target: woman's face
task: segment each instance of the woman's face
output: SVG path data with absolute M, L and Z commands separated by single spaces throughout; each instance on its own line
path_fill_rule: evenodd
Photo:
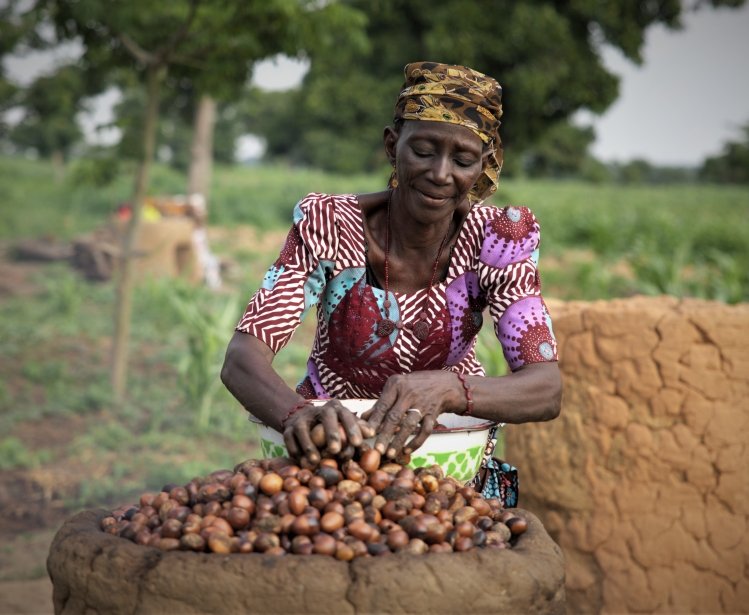
M 424 223 L 435 222 L 454 212 L 464 201 L 481 173 L 486 155 L 482 140 L 467 128 L 453 124 L 435 121 L 412 121 L 405 121 L 399 132 L 389 127 L 385 132 L 385 142 L 388 155 L 395 161 L 398 183 L 398 200 L 416 221 Z

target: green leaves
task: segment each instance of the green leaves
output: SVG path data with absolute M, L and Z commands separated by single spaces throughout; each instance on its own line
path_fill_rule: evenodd
M 508 152 L 515 156 L 533 146 L 551 128 L 566 121 L 580 108 L 602 114 L 618 97 L 618 77 L 607 70 L 600 57 L 603 44 L 618 48 L 628 59 L 639 63 L 646 30 L 657 23 L 677 29 L 682 9 L 680 0 L 657 0 L 648 2 L 581 0 L 512 2 L 508 0 L 440 0 L 346 0 L 332 5 L 354 8 L 366 16 L 367 46 L 323 44 L 310 50 L 311 68 L 292 106 L 284 104 L 272 110 L 258 130 L 267 139 L 274 154 L 283 154 L 292 160 L 332 171 L 371 170 L 384 161 L 381 142 L 382 128 L 390 122 L 393 105 L 402 81 L 403 66 L 408 62 L 430 60 L 467 65 L 496 77 L 503 87 L 505 113 L 501 133 Z M 329 32 L 320 41 L 326 44 L 336 32 Z M 735 1 L 711 3 L 737 5 Z
M 47 157 L 55 153 L 64 157 L 75 143 L 81 138 L 81 132 L 76 120 L 77 114 L 84 110 L 84 99 L 86 95 L 86 87 L 81 70 L 76 66 L 71 64 L 60 68 L 52 74 L 41 76 L 18 95 L 17 104 L 24 112 L 24 119 L 10 130 L 9 137 L 14 144 L 21 149 L 31 148 L 37 151 L 40 156 Z
M 200 429 L 206 429 L 210 423 L 213 399 L 223 385 L 219 376 L 225 349 L 238 313 L 236 300 L 232 297 L 226 300 L 222 307 L 214 311 L 196 300 L 197 294 L 181 292 L 168 295 L 188 343 L 188 352 L 181 357 L 178 366 L 181 387 L 192 410 L 196 412 L 196 426 Z
M 726 143 L 721 154 L 707 159 L 700 170 L 700 177 L 705 180 L 720 183 L 734 183 L 749 184 L 749 121 L 740 128 L 740 140 L 732 140 Z

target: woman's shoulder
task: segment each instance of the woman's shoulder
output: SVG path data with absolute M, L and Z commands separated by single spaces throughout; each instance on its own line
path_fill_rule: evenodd
M 339 248 L 342 244 L 350 247 L 363 245 L 362 218 L 357 196 L 350 194 L 309 193 L 297 203 L 294 209 L 293 224 L 303 244 L 317 256 L 329 260 L 335 260 Z
M 340 214 L 358 210 L 358 199 L 356 195 L 350 194 L 332 194 L 317 192 L 311 192 L 298 201 L 294 209 L 294 223 L 296 224 L 305 219 L 314 223 L 318 219 L 325 219 L 331 217 L 336 217 Z
M 499 206 L 481 204 L 474 206 L 471 212 L 474 224 L 479 230 L 480 236 L 479 240 L 481 256 L 480 260 L 485 264 L 495 267 L 503 267 L 512 262 L 516 262 L 532 256 L 537 249 L 540 239 L 540 228 L 537 218 L 529 207 L 513 205 Z
M 528 230 L 537 229 L 539 225 L 536 217 L 531 208 L 519 205 L 509 205 L 501 206 L 483 203 L 474 205 L 471 212 L 481 224 L 485 225 L 488 223 L 499 224 L 503 223 L 517 225 L 517 230 L 524 229 Z

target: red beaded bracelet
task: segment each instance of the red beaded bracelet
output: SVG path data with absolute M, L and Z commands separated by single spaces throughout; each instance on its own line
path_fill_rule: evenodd
M 300 401 L 292 407 L 286 415 L 281 420 L 281 426 L 282 430 L 286 428 L 286 423 L 292 416 L 311 403 L 309 399 L 305 399 Z
M 459 372 L 456 372 L 456 375 L 461 383 L 465 392 L 466 400 L 466 410 L 461 414 L 466 415 L 471 415 L 473 411 L 474 407 L 474 403 L 471 389 L 466 380 L 465 375 Z

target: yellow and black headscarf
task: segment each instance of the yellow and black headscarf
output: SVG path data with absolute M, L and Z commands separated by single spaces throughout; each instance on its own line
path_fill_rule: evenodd
M 500 119 L 502 115 L 501 87 L 496 80 L 468 67 L 430 62 L 418 62 L 405 65 L 405 81 L 396 103 L 394 120 L 420 120 L 445 122 L 464 126 L 476 134 L 491 150 L 481 175 L 469 193 L 471 202 L 482 201 L 496 191 L 503 159 L 502 147 L 499 133 Z

